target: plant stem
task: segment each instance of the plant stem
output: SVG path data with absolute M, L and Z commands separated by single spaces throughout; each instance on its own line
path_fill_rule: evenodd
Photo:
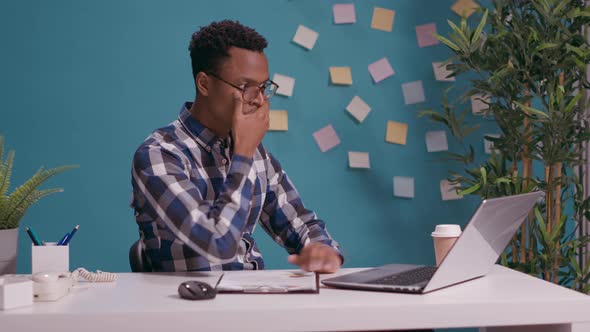
M 554 224 L 558 225 L 561 218 L 561 182 L 562 162 L 558 162 L 555 170 L 557 183 L 556 186 L 555 211 Z M 560 249 L 560 242 L 561 236 L 556 238 L 555 252 L 555 256 L 553 269 L 554 277 L 553 282 L 557 284 L 558 282 L 559 262 L 561 258 Z M 560 232 L 560 229 L 555 229 L 555 231 Z
M 552 192 L 552 165 L 545 165 L 545 180 L 547 185 L 546 200 L 546 233 L 550 235 L 552 228 L 552 207 L 553 203 Z M 545 280 L 549 281 L 551 278 L 550 273 L 551 275 L 552 267 L 550 264 L 551 262 L 551 254 L 549 251 L 548 256 L 548 262 L 547 262 L 549 266 L 545 266 Z M 547 246 L 547 242 L 543 245 Z

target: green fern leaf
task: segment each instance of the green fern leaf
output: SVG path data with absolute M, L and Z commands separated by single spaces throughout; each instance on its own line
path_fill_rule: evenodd
M 7 222 L 10 227 L 8 228 L 13 228 L 17 227 L 19 222 L 25 214 L 29 208 L 37 202 L 42 198 L 48 195 L 59 192 L 63 192 L 63 188 L 53 188 L 51 189 L 39 190 L 35 190 L 24 200 L 24 204 L 22 204 L 14 210 L 11 215 L 7 217 Z
M 0 211 L 0 219 L 10 220 L 12 215 L 18 210 L 24 208 L 25 210 L 31 205 L 26 205 L 30 202 L 29 198 L 35 191 L 38 187 L 50 178 L 55 175 L 76 167 L 75 165 L 68 165 L 45 170 L 41 168 L 28 180 L 22 185 L 16 189 L 8 197 L 8 201 L 4 209 Z
M 11 150 L 9 153 L 5 162 L 1 162 L 2 160 L 0 159 L 0 196 L 6 196 L 10 185 L 10 181 L 13 167 L 15 152 Z
M 4 151 L 4 136 L 0 135 L 0 163 L 1 165 L 3 161 Z

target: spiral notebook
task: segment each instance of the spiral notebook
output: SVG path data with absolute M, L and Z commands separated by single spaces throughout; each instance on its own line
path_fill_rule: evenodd
M 217 292 L 228 293 L 249 293 L 253 294 L 292 293 L 319 293 L 319 275 L 312 272 L 306 272 L 299 270 L 259 270 L 255 271 L 225 271 L 218 281 L 217 288 Z

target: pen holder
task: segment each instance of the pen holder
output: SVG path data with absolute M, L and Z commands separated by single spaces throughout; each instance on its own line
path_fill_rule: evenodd
M 39 272 L 70 272 L 69 261 L 69 245 L 57 245 L 57 243 L 45 243 L 45 245 L 39 246 L 32 245 L 32 274 Z

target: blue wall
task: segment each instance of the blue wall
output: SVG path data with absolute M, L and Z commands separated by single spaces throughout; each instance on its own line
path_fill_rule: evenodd
M 442 202 L 438 184 L 455 165 L 442 161 L 440 153 L 427 153 L 424 138 L 425 132 L 443 127 L 416 117 L 419 110 L 429 108 L 440 109 L 441 94 L 450 84 L 435 81 L 430 62 L 447 60 L 451 53 L 442 45 L 418 48 L 414 26 L 435 21 L 441 34 L 448 34 L 447 18 L 458 19 L 450 10 L 453 0 L 437 1 L 356 1 L 357 24 L 351 25 L 332 25 L 332 4 L 346 1 L 273 0 L 225 1 L 151 1 L 4 1 L 0 13 L 0 32 L 3 43 L 0 56 L 0 133 L 6 136 L 8 147 L 17 150 L 13 184 L 20 184 L 42 165 L 80 164 L 80 168 L 57 176 L 47 186 L 63 186 L 66 192 L 46 198 L 30 209 L 21 224 L 33 226 L 44 240 L 57 240 L 75 224 L 81 224 L 80 230 L 71 244 L 71 266 L 112 271 L 129 271 L 127 253 L 130 244 L 138 238 L 132 211 L 128 206 L 130 195 L 130 162 L 134 150 L 152 130 L 174 120 L 183 101 L 192 100 L 194 95 L 187 45 L 192 32 L 214 20 L 231 18 L 253 27 L 269 39 L 268 55 L 271 73 L 281 73 L 297 79 L 293 98 L 274 97 L 271 108 L 289 110 L 289 132 L 269 132 L 263 141 L 282 163 L 303 196 L 304 202 L 326 221 L 330 232 L 341 244 L 345 253 L 347 267 L 370 266 L 392 262 L 434 263 L 430 233 L 436 223 L 457 223 L 464 225 L 478 201 L 474 198 Z M 255 234 L 270 268 L 287 268 L 286 254 L 260 230 Z M 370 29 L 373 6 L 380 6 L 397 10 L 392 33 Z M 343 142 L 326 153 L 321 153 L 312 137 L 313 132 L 331 123 Z M 405 106 L 400 84 L 416 80 L 423 80 L 427 99 L 424 104 Z M 386 143 L 384 139 L 387 120 L 409 123 L 408 144 L 403 146 Z M 384 56 L 390 60 L 396 75 L 374 85 L 366 66 Z M 315 47 L 309 52 L 290 41 L 300 23 L 321 33 Z M 373 109 L 362 125 L 356 122 L 343 110 L 355 94 L 361 96 Z M 392 176 L 411 176 L 415 178 L 416 195 L 414 199 L 393 198 Z M 354 83 L 351 87 L 329 86 L 328 66 L 351 66 Z M 368 170 L 350 170 L 346 156 L 348 150 L 370 152 L 372 169 Z M 20 232 L 18 272 L 30 272 L 30 241 Z M 484 151 L 480 136 L 474 142 L 478 153 Z

